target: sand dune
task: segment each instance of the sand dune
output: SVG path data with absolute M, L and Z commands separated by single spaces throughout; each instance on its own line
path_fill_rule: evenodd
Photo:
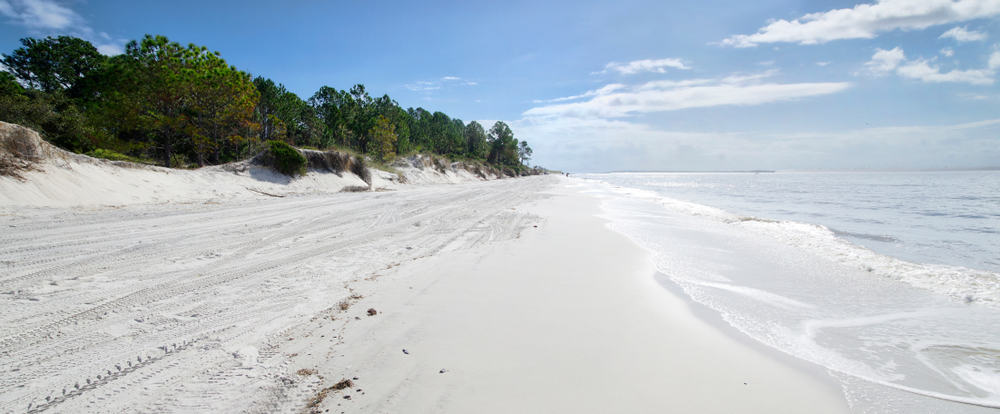
M 34 130 L 0 121 L 0 172 L 7 163 L 23 164 L 15 176 L 0 175 L 0 207 L 36 206 L 57 207 L 86 206 L 117 206 L 133 204 L 215 202 L 230 200 L 262 199 L 271 197 L 310 194 L 331 194 L 354 188 L 369 188 L 373 190 L 397 189 L 403 181 L 409 185 L 450 184 L 496 178 L 488 173 L 481 176 L 468 170 L 460 163 L 437 167 L 423 158 L 418 157 L 397 164 L 396 169 L 399 174 L 369 168 L 371 184 L 349 170 L 341 173 L 311 169 L 305 176 L 292 179 L 271 169 L 246 161 L 191 170 L 175 169 L 98 159 L 62 150 L 43 141 Z

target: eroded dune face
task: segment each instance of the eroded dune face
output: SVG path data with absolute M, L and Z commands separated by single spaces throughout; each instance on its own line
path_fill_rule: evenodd
M 308 173 L 302 176 L 289 177 L 274 170 L 258 156 L 253 159 L 191 170 L 166 168 L 122 161 L 111 161 L 65 151 L 43 140 L 37 132 L 22 126 L 0 122 L 0 208 L 43 207 L 119 206 L 132 204 L 213 202 L 237 199 L 332 193 L 347 191 L 374 191 L 398 189 L 402 184 L 449 184 L 502 178 L 502 173 L 489 167 L 459 162 L 451 163 L 418 155 L 399 159 L 390 172 L 373 168 L 360 156 L 334 151 L 299 150 L 309 159 Z
M 0 122 L 0 175 L 23 179 L 22 172 L 38 168 L 36 164 L 50 158 L 56 157 L 65 158 L 67 154 L 60 154 L 65 152 L 44 141 L 37 132 L 22 126 L 4 122 Z

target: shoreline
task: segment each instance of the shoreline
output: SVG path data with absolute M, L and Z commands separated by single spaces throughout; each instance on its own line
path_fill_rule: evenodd
M 344 378 L 356 377 L 365 394 L 325 399 L 317 411 L 378 412 L 410 411 L 415 412 L 651 412 L 663 411 L 720 412 L 849 412 L 839 386 L 816 367 L 760 344 L 753 344 L 700 317 L 689 299 L 659 285 L 649 254 L 599 217 L 599 200 L 566 187 L 562 179 L 549 198 L 531 203 L 524 210 L 541 218 L 538 228 L 527 228 L 520 239 L 478 249 L 440 254 L 401 268 L 393 278 L 413 285 L 414 291 L 400 286 L 371 294 L 358 302 L 359 308 L 388 309 L 377 324 L 364 320 L 344 330 L 343 354 L 324 362 L 307 358 L 292 364 L 295 369 L 314 369 L 321 373 L 341 371 Z M 313 332 L 327 329 L 321 324 L 308 328 Z

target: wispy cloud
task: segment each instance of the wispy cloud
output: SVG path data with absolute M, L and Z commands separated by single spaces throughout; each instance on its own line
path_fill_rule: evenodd
M 930 83 L 966 83 L 976 85 L 992 85 L 994 81 L 993 77 L 995 74 L 994 70 L 990 69 L 953 70 L 945 72 L 938 67 L 927 60 L 920 59 L 901 66 L 896 70 L 897 74 L 903 77 Z
M 950 38 L 958 42 L 962 42 L 981 41 L 986 39 L 987 37 L 986 33 L 968 30 L 967 27 L 954 27 L 938 37 L 943 39 Z
M 654 170 L 795 169 L 836 168 L 940 168 L 996 166 L 1000 151 L 995 144 L 995 136 L 1000 130 L 1000 119 L 945 125 L 903 125 L 829 131 L 808 131 L 781 133 L 749 131 L 715 131 L 711 132 L 667 130 L 643 123 L 620 120 L 566 118 L 552 121 L 527 118 L 511 123 L 514 129 L 529 139 L 538 154 L 536 160 L 542 165 L 572 171 L 603 171 L 627 169 Z
M 692 68 L 683 62 L 683 60 L 676 58 L 664 58 L 660 59 L 650 59 L 636 60 L 624 63 L 616 62 L 609 62 L 602 71 L 594 73 L 602 73 L 616 72 L 623 75 L 632 75 L 645 72 L 656 73 L 665 73 L 669 69 L 688 70 Z
M 95 31 L 82 16 L 70 8 L 55 0 L 0 0 L 0 15 L 6 17 L 10 22 L 26 27 L 39 35 L 66 34 L 83 38 L 93 43 L 100 53 L 107 55 L 115 55 L 123 52 L 124 39 L 113 39 L 107 33 Z
M 417 92 L 425 92 L 430 91 L 437 90 L 441 88 L 440 83 L 435 82 L 431 81 L 417 81 L 412 83 L 404 85 L 404 87 L 412 91 Z
M 538 106 L 523 112 L 524 117 L 622 118 L 638 114 L 720 106 L 749 106 L 797 99 L 840 92 L 851 86 L 847 82 L 787 83 L 760 83 L 763 79 L 777 73 L 773 70 L 759 74 L 734 75 L 720 79 L 694 79 L 678 81 L 653 81 L 630 87 L 612 84 L 597 90 L 564 99 L 590 98 L 584 101 Z
M 922 1 L 902 0 L 880 0 L 873 4 L 859 4 L 854 7 L 807 14 L 795 20 L 776 20 L 760 28 L 756 33 L 735 35 L 718 42 L 722 45 L 742 48 L 771 43 L 779 43 L 818 44 L 843 39 L 875 38 L 878 33 L 896 30 L 918 30 L 938 25 L 947 24 L 1000 15 L 1000 0 L 926 0 Z
M 1000 52 L 994 52 L 990 56 L 986 68 L 944 71 L 931 59 L 907 59 L 902 49 L 896 47 L 889 50 L 877 49 L 870 61 L 865 64 L 866 73 L 876 76 L 882 76 L 892 73 L 902 77 L 929 83 L 965 83 L 975 85 L 991 85 L 995 82 L 994 77 L 1000 66 Z M 954 53 L 950 49 L 941 52 L 949 57 Z
M 475 86 L 479 84 L 477 82 L 464 79 L 460 77 L 448 75 L 434 80 L 425 80 L 417 81 L 404 85 L 406 89 L 416 92 L 429 92 L 439 90 L 451 86 Z
M 60 30 L 68 28 L 73 25 L 83 23 L 82 17 L 72 10 L 55 2 L 46 0 L 0 0 L 0 13 L 17 23 L 30 28 L 54 30 Z
M 598 89 L 585 92 L 581 94 L 570 96 L 544 100 L 533 100 L 533 103 L 550 103 L 571 101 L 594 96 L 604 95 L 625 88 L 625 84 L 614 84 L 606 85 Z

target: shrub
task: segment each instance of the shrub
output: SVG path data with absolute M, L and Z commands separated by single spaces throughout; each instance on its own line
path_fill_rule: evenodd
M 286 143 L 281 141 L 272 140 L 268 142 L 268 148 L 273 159 L 273 167 L 278 171 L 286 175 L 292 176 L 305 174 L 306 166 L 306 158 L 297 150 Z
M 136 163 L 151 163 L 147 160 L 144 160 L 139 158 L 123 154 L 109 149 L 98 148 L 86 153 L 86 155 L 96 158 L 98 158 L 115 161 L 126 161 Z

